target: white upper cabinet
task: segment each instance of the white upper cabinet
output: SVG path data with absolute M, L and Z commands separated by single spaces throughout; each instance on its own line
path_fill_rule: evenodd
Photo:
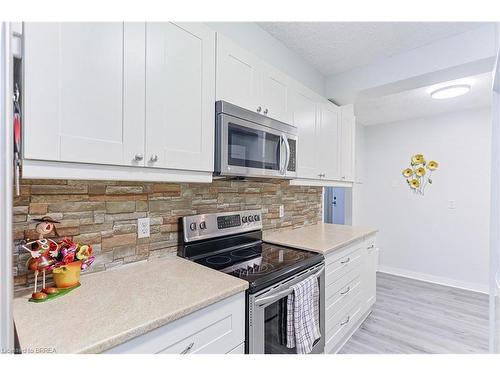
M 217 100 L 223 100 L 239 106 L 251 111 L 257 111 L 259 106 L 259 100 L 258 96 L 261 90 L 261 77 L 259 69 L 259 62 L 256 57 L 227 38 L 220 34 L 217 34 L 217 69 L 216 96 Z M 262 112 L 262 106 L 259 111 Z
M 305 88 L 299 88 L 292 95 L 293 123 L 298 129 L 299 134 L 298 139 L 297 174 L 299 179 L 310 179 L 318 181 L 325 181 L 340 180 L 340 112 L 339 107 L 319 97 Z M 307 184 L 307 181 L 301 181 L 301 184 Z
M 355 119 L 352 105 L 351 105 L 341 107 L 340 141 L 339 151 L 340 153 L 340 175 L 342 181 L 354 182 L 355 172 Z
M 261 72 L 262 84 L 260 105 L 262 106 L 262 113 L 267 116 L 289 124 L 292 123 L 293 115 L 291 109 L 290 86 L 288 78 L 282 73 L 276 69 L 266 64 L 263 64 Z
M 279 70 L 265 63 L 221 34 L 217 34 L 217 71 L 216 94 L 217 100 L 223 100 L 244 108 L 286 123 L 292 123 L 292 112 L 290 106 L 290 79 Z
M 152 167 L 208 171 L 213 171 L 215 100 L 215 33 L 201 24 L 181 23 L 147 23 L 146 39 L 146 165 Z
M 292 98 L 293 116 L 293 125 L 298 128 L 297 157 L 297 174 L 298 178 L 309 178 L 313 179 L 320 178 L 320 173 L 318 163 L 319 159 L 318 150 L 318 136 L 319 130 L 316 110 L 317 104 L 314 98 L 306 92 L 295 91 Z
M 328 180 L 338 180 L 340 176 L 340 160 L 341 156 L 339 151 L 340 111 L 338 107 L 331 103 L 327 102 L 319 105 L 320 125 L 320 130 L 318 139 L 319 161 L 319 165 L 321 169 L 322 178 Z
M 23 177 L 42 178 L 48 175 L 59 178 L 100 178 L 136 180 L 210 182 L 212 177 L 214 153 L 215 83 L 215 32 L 201 24 L 147 23 L 25 23 L 23 32 L 24 42 L 24 147 Z M 143 168 L 115 168 L 118 166 Z
M 119 165 L 138 165 L 133 156 L 143 154 L 143 124 L 135 121 L 144 117 L 140 102 L 136 103 L 136 99 L 141 99 L 141 77 L 144 73 L 144 26 L 139 24 L 109 23 L 26 23 L 24 27 L 25 48 L 24 53 L 25 82 L 24 103 L 24 157 L 31 159 Z

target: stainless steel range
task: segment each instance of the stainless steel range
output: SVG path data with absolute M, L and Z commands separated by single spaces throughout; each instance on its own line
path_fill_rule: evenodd
M 246 353 L 267 353 L 292 354 L 296 351 L 286 347 L 286 323 L 284 313 L 287 298 L 293 291 L 291 287 L 312 275 L 317 275 L 320 289 L 320 328 L 321 336 L 314 344 L 312 353 L 322 353 L 324 349 L 325 320 L 324 315 L 324 257 L 320 254 L 269 244 L 262 241 L 262 216 L 260 210 L 245 211 L 188 216 L 182 219 L 184 244 L 179 248 L 178 255 L 206 266 L 248 281 L 247 300 Z

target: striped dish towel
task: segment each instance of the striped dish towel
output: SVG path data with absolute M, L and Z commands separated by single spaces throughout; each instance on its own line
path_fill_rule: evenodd
M 313 275 L 293 286 L 293 292 L 288 296 L 287 303 L 287 348 L 296 348 L 297 354 L 307 354 L 311 352 L 314 342 L 321 337 L 319 325 L 319 287 L 317 277 Z

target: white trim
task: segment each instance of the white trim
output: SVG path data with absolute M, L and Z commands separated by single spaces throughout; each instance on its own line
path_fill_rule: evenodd
M 497 320 L 500 299 L 496 296 L 499 292 L 498 276 L 500 275 L 500 236 L 497 229 L 500 222 L 500 200 L 499 196 L 500 186 L 500 175 L 498 169 L 500 166 L 500 67 L 499 63 L 500 55 L 499 49 L 500 37 L 500 23 L 496 23 L 496 47 L 497 53 L 493 75 L 492 109 L 491 158 L 491 187 L 490 220 L 490 294 L 489 302 L 490 304 L 489 312 L 490 316 L 489 323 L 489 349 L 490 353 L 500 353 L 500 329 L 498 319 Z
M 294 179 L 290 181 L 290 185 L 292 185 L 297 186 L 295 185 L 304 186 L 313 186 L 334 187 L 352 187 L 354 183 L 342 181 L 326 180 L 304 179 Z
M 86 164 L 77 163 L 31 160 L 23 159 L 22 178 L 51 179 L 108 180 L 131 181 L 148 181 L 171 182 L 185 182 L 208 183 L 212 182 L 212 172 L 165 169 L 141 167 L 135 167 L 104 165 Z
M 488 294 L 488 285 L 468 282 L 463 281 L 454 279 L 427 274 L 404 269 L 391 267 L 387 266 L 379 265 L 378 268 L 378 272 L 390 274 L 427 282 L 448 286 L 461 289 L 468 290 L 481 293 Z
M 0 136 L 0 258 L 0 349 L 6 353 L 14 348 L 14 333 L 12 307 L 13 289 L 12 258 L 12 207 L 13 203 L 12 190 L 13 182 L 12 171 L 13 167 L 12 150 L 13 145 L 12 128 L 12 97 L 13 77 L 10 48 L 10 27 L 8 23 L 1 23 L 0 38 L 1 42 L 0 59 L 0 95 L 1 99 L 0 108 L 1 119 Z

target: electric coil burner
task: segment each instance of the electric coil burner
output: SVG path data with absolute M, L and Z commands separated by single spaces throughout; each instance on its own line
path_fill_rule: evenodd
M 247 292 L 247 306 L 246 353 L 294 353 L 292 349 L 287 348 L 280 335 L 279 318 L 288 295 L 293 291 L 291 287 L 308 277 L 314 275 L 318 278 L 320 289 L 320 305 L 324 306 L 324 257 L 320 254 L 266 243 L 262 241 L 262 215 L 259 210 L 189 216 L 182 219 L 183 233 L 183 244 L 179 249 L 178 255 L 205 266 L 248 281 L 249 285 Z M 322 352 L 324 348 L 324 333 L 314 346 L 314 353 Z M 324 316 L 320 316 L 321 331 L 324 332 Z

